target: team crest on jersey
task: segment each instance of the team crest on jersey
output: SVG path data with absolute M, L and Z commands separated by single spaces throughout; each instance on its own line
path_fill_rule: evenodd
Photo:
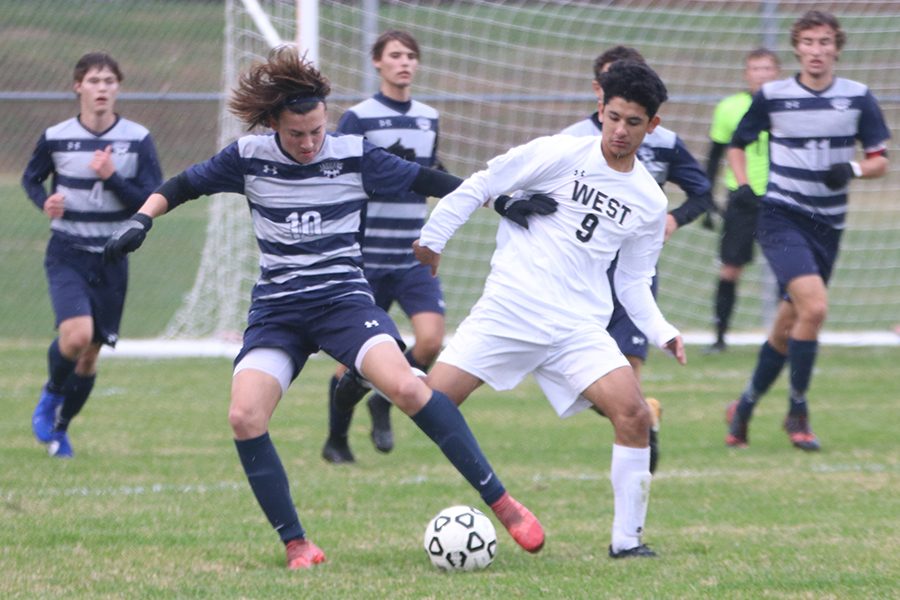
M 416 125 L 420 130 L 427 131 L 431 129 L 431 122 L 429 119 L 422 117 L 416 119 Z
M 130 147 L 130 143 L 126 141 L 116 141 L 111 144 L 112 150 L 113 153 L 120 156 L 125 155 L 128 151 Z
M 329 178 L 334 178 L 341 174 L 343 167 L 343 162 L 336 160 L 326 160 L 319 164 L 320 173 Z
M 830 104 L 834 109 L 842 112 L 850 108 L 852 103 L 850 99 L 841 97 L 842 98 L 835 98 L 831 99 Z

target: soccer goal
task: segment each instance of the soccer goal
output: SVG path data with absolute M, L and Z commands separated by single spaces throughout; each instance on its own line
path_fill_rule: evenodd
M 593 58 L 608 47 L 620 43 L 637 47 L 669 86 L 670 100 L 660 112 L 665 125 L 680 134 L 702 165 L 707 161 L 709 122 L 716 101 L 742 89 L 742 60 L 747 51 L 764 44 L 779 53 L 785 77 L 797 70 L 787 34 L 792 20 L 813 6 L 835 12 L 849 36 L 839 64 L 838 74 L 867 83 L 881 102 L 888 124 L 900 125 L 900 85 L 896 42 L 900 37 L 900 16 L 894 2 L 726 1 L 717 0 L 517 1 L 508 0 L 313 2 L 289 0 L 227 0 L 223 89 L 227 95 L 238 73 L 254 60 L 262 59 L 274 44 L 300 39 L 302 46 L 316 49 L 316 62 L 333 83 L 328 119 L 333 126 L 344 109 L 376 91 L 377 81 L 367 53 L 376 35 L 387 28 L 407 29 L 417 37 L 422 48 L 421 64 L 412 95 L 437 107 L 441 113 L 440 157 L 451 172 L 464 177 L 483 167 L 487 159 L 537 136 L 554 133 L 597 109 L 590 85 Z M 888 331 L 900 318 L 900 193 L 900 177 L 896 168 L 886 179 L 853 182 L 849 225 L 832 287 L 828 329 L 835 332 Z M 194 288 L 168 328 L 166 337 L 226 336 L 242 331 L 251 287 L 257 275 L 257 254 L 244 201 L 222 196 L 211 203 L 206 245 Z M 676 233 L 663 252 L 659 301 L 666 315 L 683 330 L 710 331 L 718 234 L 695 223 Z M 466 314 L 482 288 L 494 242 L 497 216 L 483 210 L 451 242 L 442 265 L 450 331 Z M 762 331 L 764 308 L 771 294 L 758 263 L 748 268 L 741 283 L 734 323 L 735 331 Z M 242 133 L 222 105 L 220 125 L 220 146 Z M 680 190 L 669 184 L 666 189 L 673 207 L 684 199 Z

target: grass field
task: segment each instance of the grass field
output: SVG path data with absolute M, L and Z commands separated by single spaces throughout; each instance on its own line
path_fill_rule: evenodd
M 790 447 L 779 426 L 786 404 L 783 378 L 757 411 L 748 451 L 725 449 L 722 409 L 745 383 L 755 351 L 741 347 L 719 356 L 704 356 L 693 346 L 685 369 L 656 353 L 645 373 L 645 391 L 663 400 L 662 459 L 654 484 L 645 540 L 661 554 L 658 560 L 614 562 L 605 556 L 613 507 L 608 477 L 611 427 L 590 413 L 559 421 L 530 380 L 511 393 L 480 391 L 462 408 L 503 482 L 543 520 L 549 540 L 540 555 L 526 555 L 500 530 L 498 558 L 486 572 L 448 575 L 432 569 L 421 547 L 422 530 L 431 516 L 446 505 L 481 502 L 434 447 L 408 420 L 394 416 L 398 447 L 390 456 L 377 455 L 369 442 L 367 414 L 355 421 L 351 436 L 358 464 L 335 468 L 318 458 L 325 431 L 324 386 L 332 365 L 328 360 L 312 360 L 283 401 L 270 429 L 291 480 L 294 498 L 309 536 L 326 551 L 329 562 L 311 571 L 289 573 L 283 566 L 283 550 L 256 505 L 237 460 L 226 418 L 230 365 L 227 359 L 153 360 L 105 359 L 94 396 L 70 430 L 77 458 L 70 461 L 51 460 L 30 436 L 29 416 L 44 376 L 44 344 L 0 343 L 1 458 L 0 598 L 785 598 L 892 598 L 900 575 L 900 447 L 897 436 L 897 348 L 822 348 L 811 396 L 815 428 L 825 447 L 820 454 L 805 454 Z

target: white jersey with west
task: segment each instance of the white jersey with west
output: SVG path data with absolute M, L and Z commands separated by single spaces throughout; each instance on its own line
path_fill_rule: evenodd
M 487 200 L 516 189 L 528 195 L 540 193 L 553 197 L 558 203 L 558 210 L 550 216 L 531 216 L 528 230 L 502 218 L 483 297 L 493 299 L 488 305 L 508 308 L 507 319 L 526 322 L 521 334 L 541 341 L 561 326 L 570 328 L 584 322 L 607 324 L 613 308 L 607 272 L 612 260 L 619 254 L 614 286 L 631 319 L 659 347 L 678 335 L 678 330 L 665 320 L 651 295 L 650 284 L 663 243 L 667 201 L 658 184 L 638 160 L 630 172 L 618 172 L 609 167 L 601 152 L 601 138 L 558 135 L 539 138 L 490 160 L 487 168 L 472 175 L 460 187 L 439 202 L 422 231 L 420 244 L 440 253 L 451 236 Z

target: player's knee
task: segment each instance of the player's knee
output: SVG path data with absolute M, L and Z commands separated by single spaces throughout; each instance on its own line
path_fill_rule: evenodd
M 624 404 L 612 420 L 618 436 L 629 442 L 639 444 L 647 441 L 652 422 L 652 418 L 649 407 L 641 398 L 637 397 Z
M 266 431 L 267 426 L 264 415 L 259 411 L 253 410 L 253 408 L 244 404 L 233 402 L 229 409 L 228 419 L 229 423 L 235 435 L 238 439 L 246 439 L 250 437 L 256 437 Z
M 824 323 L 828 312 L 828 304 L 826 299 L 821 299 L 808 302 L 798 309 L 798 318 L 810 324 L 820 326 Z
M 60 349 L 65 355 L 70 356 L 80 357 L 88 350 L 91 345 L 93 336 L 93 330 L 89 327 L 70 327 L 60 330 Z
M 408 373 L 393 379 L 387 390 L 379 388 L 396 406 L 405 412 L 408 412 L 419 405 L 423 395 L 422 391 L 425 386 L 423 382 L 421 381 L 409 371 Z

